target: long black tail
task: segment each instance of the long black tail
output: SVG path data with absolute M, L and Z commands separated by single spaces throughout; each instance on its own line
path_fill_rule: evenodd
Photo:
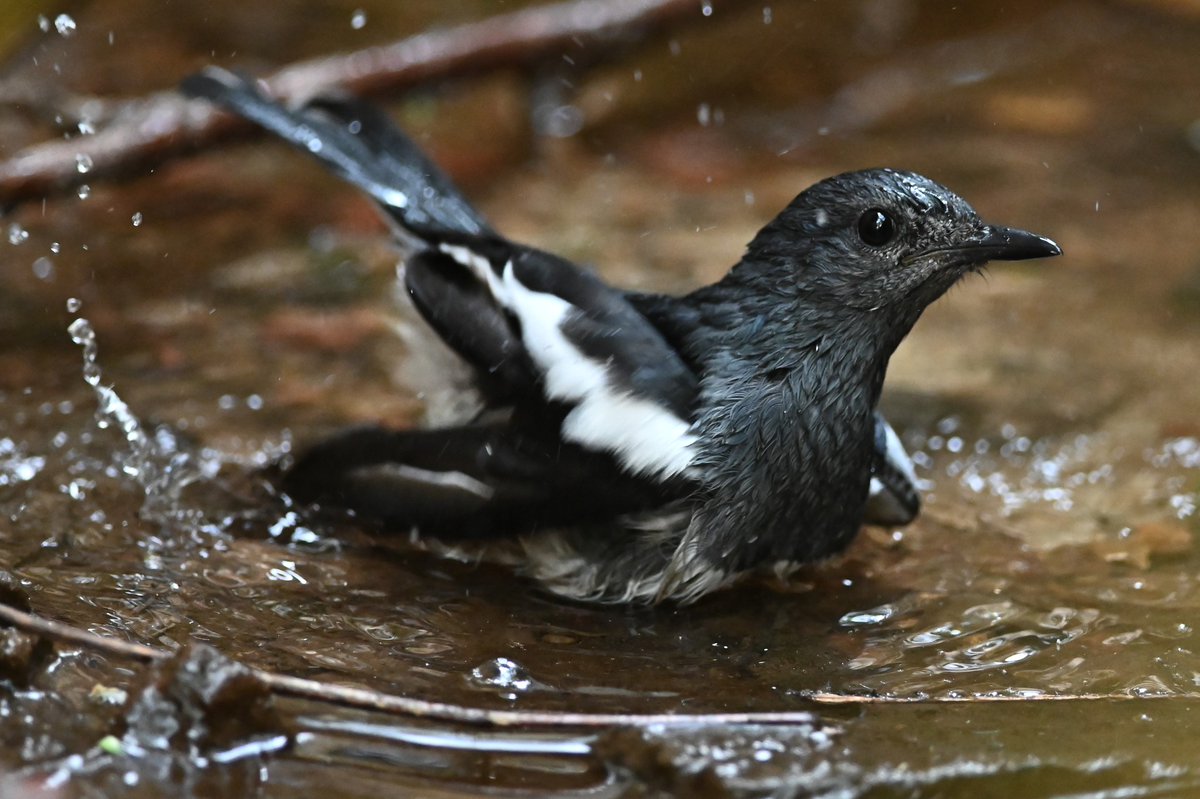
M 410 138 L 396 128 L 386 115 L 367 104 L 348 97 L 319 97 L 296 109 L 287 108 L 264 94 L 252 80 L 217 67 L 210 67 L 183 80 L 181 90 L 190 96 L 208 99 L 274 133 L 322 161 L 338 175 L 371 195 L 398 224 L 421 238 L 439 238 L 442 233 L 488 234 L 492 232 L 484 218 L 469 204 L 447 176 L 428 159 Z

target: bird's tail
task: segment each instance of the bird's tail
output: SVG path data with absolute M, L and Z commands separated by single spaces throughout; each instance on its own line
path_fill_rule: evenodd
M 190 96 L 207 99 L 257 124 L 322 161 L 338 175 L 368 193 L 405 230 L 424 240 L 441 238 L 446 232 L 477 235 L 491 233 L 490 227 L 453 184 L 387 116 L 371 106 L 349 97 L 318 97 L 298 107 L 288 108 L 265 94 L 254 81 L 223 69 L 210 67 L 185 79 L 180 88 Z

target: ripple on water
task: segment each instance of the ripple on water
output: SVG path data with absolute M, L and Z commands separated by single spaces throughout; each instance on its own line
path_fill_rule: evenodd
M 1022 691 L 1057 691 L 1068 687 L 1069 677 L 1078 673 L 1084 657 L 1071 651 L 1071 644 L 1101 627 L 1108 619 L 1097 609 L 1059 606 L 1044 610 L 1027 606 L 1011 600 L 958 607 L 949 599 L 938 606 L 915 609 L 905 616 L 883 612 L 879 608 L 845 614 L 842 623 L 864 636 L 861 651 L 847 663 L 859 683 L 877 691 L 899 694 L 922 692 L 954 692 L 992 690 L 999 686 L 1016 691 L 1010 677 L 1002 676 L 996 683 L 980 674 L 1001 671 L 1007 676 L 1017 665 L 1024 668 Z M 912 630 L 912 615 L 935 616 L 938 620 Z M 1044 659 L 1042 679 L 1028 679 L 1040 673 L 1028 666 Z

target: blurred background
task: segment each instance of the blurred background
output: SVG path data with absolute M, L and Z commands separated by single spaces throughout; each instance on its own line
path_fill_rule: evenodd
M 146 721 L 146 668 L 86 649 L 12 644 L 0 665 L 1 795 L 285 795 L 300 789 L 341 797 L 399 790 L 430 795 L 746 796 L 1199 796 L 1200 560 L 1194 543 L 1200 471 L 1200 4 L 1183 0 L 978 4 L 907 0 L 607 3 L 608 12 L 641 10 L 628 25 L 598 28 L 597 4 L 115 0 L 0 5 L 0 568 L 12 574 L 12 602 L 97 633 L 171 649 L 195 639 L 251 666 L 477 708 L 602 713 L 812 711 L 809 723 L 495 733 L 277 698 L 271 725 L 249 712 L 221 728 L 181 698 L 149 715 L 173 720 L 175 736 Z M 461 413 L 462 372 L 426 335 L 394 284 L 398 255 L 370 203 L 287 146 L 207 119 L 171 93 L 180 78 L 212 62 L 264 77 L 303 61 L 288 89 L 320 89 L 334 56 L 433 32 L 411 48 L 435 66 L 375 80 L 364 56 L 351 86 L 378 101 L 436 157 L 504 234 L 592 265 L 608 280 L 635 289 L 682 292 L 721 277 L 759 227 L 809 183 L 845 170 L 884 165 L 922 172 L 961 193 L 986 219 L 1052 236 L 1067 254 L 1051 262 L 996 265 L 932 307 L 892 361 L 883 406 L 916 459 L 928 502 L 922 518 L 905 530 L 866 529 L 847 555 L 778 584 L 752 583 L 685 608 L 594 608 L 556 601 L 503 568 L 433 559 L 398 539 L 292 508 L 272 487 L 272 468 L 295 448 L 349 424 L 429 425 Z M 571 35 L 500 47 L 497 31 L 533 33 L 576 8 Z

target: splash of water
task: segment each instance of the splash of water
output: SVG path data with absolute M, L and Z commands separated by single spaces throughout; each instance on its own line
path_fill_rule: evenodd
M 194 529 L 203 521 L 199 512 L 185 508 L 180 501 L 181 491 L 189 484 L 215 475 L 217 464 L 203 462 L 188 452 L 180 449 L 174 436 L 167 431 L 162 434 L 148 432 L 131 408 L 123 401 L 114 388 L 102 382 L 103 374 L 98 362 L 98 347 L 95 332 L 86 318 L 78 317 L 67 329 L 73 341 L 82 347 L 83 365 L 82 374 L 85 381 L 92 389 L 97 400 L 96 425 L 102 429 L 115 428 L 124 438 L 126 451 L 118 454 L 120 468 L 124 474 L 136 481 L 146 496 L 140 513 L 143 518 L 161 524 L 182 523 Z

